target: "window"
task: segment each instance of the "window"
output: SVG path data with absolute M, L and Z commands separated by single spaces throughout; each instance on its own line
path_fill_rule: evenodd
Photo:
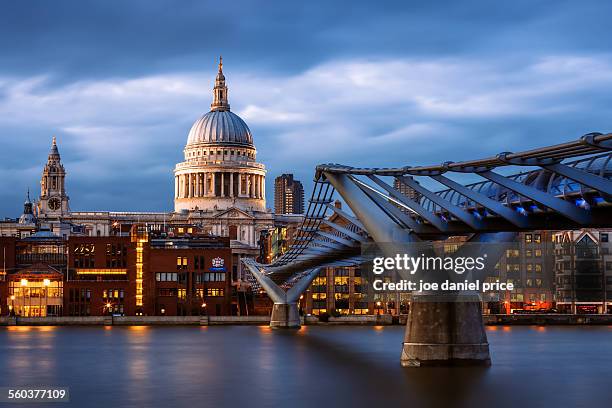
M 194 256 L 194 269 L 197 270 L 201 270 L 205 268 L 205 260 L 204 256 Z
M 207 296 L 212 297 L 220 297 L 224 296 L 224 289 L 220 288 L 207 288 Z
M 182 285 L 188 284 L 187 283 L 188 277 L 188 273 L 178 273 L 178 283 Z
M 178 289 L 177 292 L 177 297 L 182 300 L 186 299 L 186 289 Z
M 541 244 L 541 234 L 534 234 L 534 242 L 539 244 L 540 242 Z
M 533 238 L 532 234 L 526 234 L 525 237 L 525 243 L 532 243 L 533 239 Z
M 156 273 L 156 281 L 160 282 L 171 281 L 177 281 L 177 273 L 167 273 L 164 272 L 160 273 Z
M 609 242 L 609 234 L 607 233 L 602 233 L 600 237 L 601 242 L 607 242 L 605 243 Z
M 177 257 L 177 269 L 179 270 L 183 269 L 187 269 L 188 262 L 188 258 L 186 257 Z
M 519 257 L 520 255 L 519 251 L 518 249 L 515 249 L 511 250 L 507 250 L 506 255 L 508 258 Z
M 161 288 L 159 289 L 158 290 L 158 295 L 161 296 L 171 296 L 173 297 L 177 295 L 177 289 L 175 288 Z
M 541 257 L 542 255 L 542 250 L 538 249 L 537 248 L 534 252 L 534 256 L 537 257 Z
M 105 302 L 123 302 L 123 300 L 125 296 L 124 290 L 122 289 L 108 289 L 103 291 L 103 298 Z
M 91 313 L 91 289 L 85 288 L 71 288 L 69 291 L 69 296 L 68 315 L 73 316 L 89 316 Z
M 538 263 L 536 263 L 535 265 L 534 263 L 534 268 L 536 273 L 541 273 L 542 271 L 542 265 Z
M 92 244 L 80 244 L 76 245 L 73 251 L 73 262 L 75 268 L 94 268 L 95 250 L 95 246 L 92 242 Z
M 106 268 L 125 268 L 127 265 L 127 249 L 126 245 L 122 244 L 106 244 Z
M 226 275 L 224 272 L 219 272 L 217 273 L 204 273 L 203 276 L 203 281 L 206 282 L 221 282 L 225 281 Z
M 318 309 L 321 309 L 320 312 L 323 313 L 325 312 L 326 304 L 326 300 L 313 300 L 313 312 Z M 317 314 L 319 313 L 314 313 Z
M 508 264 L 506 265 L 507 269 L 507 272 L 519 272 L 520 270 L 520 264 Z

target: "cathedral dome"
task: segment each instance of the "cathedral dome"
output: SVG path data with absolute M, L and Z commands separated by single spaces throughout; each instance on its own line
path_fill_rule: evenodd
M 228 110 L 212 110 L 204 115 L 193 124 L 189 133 L 188 138 L 187 145 L 200 144 L 233 144 L 253 146 L 253 140 L 251 132 L 246 123 L 237 115 Z
M 213 91 L 213 101 L 211 105 L 211 111 L 205 114 L 193 124 L 188 136 L 187 146 L 201 144 L 219 144 L 240 145 L 254 148 L 252 135 L 250 130 L 244 121 L 237 115 L 231 112 L 228 100 L 228 89 L 225 82 L 225 77 L 222 70 L 222 60 L 220 58 L 218 70 Z

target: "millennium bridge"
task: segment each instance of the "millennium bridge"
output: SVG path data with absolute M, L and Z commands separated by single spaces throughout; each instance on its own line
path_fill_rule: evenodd
M 504 152 L 488 158 L 426 166 L 387 168 L 358 168 L 335 164 L 317 165 L 314 179 L 315 183 L 304 220 L 288 251 L 270 264 L 261 264 L 251 260 L 242 260 L 254 278 L 255 284 L 263 289 L 274 302 L 270 325 L 277 328 L 299 327 L 300 322 L 297 301 L 323 267 L 354 266 L 369 261 L 362 251 L 364 245 L 424 243 L 445 239 L 450 236 L 466 236 L 468 243 L 501 243 L 513 241 L 516 232 L 536 230 L 559 230 L 612 227 L 612 134 L 590 133 L 575 141 L 516 153 Z M 405 366 L 468 364 L 490 364 L 489 348 L 482 320 L 481 301 L 476 293 L 465 301 L 455 302 L 424 294 L 416 297 L 413 293 L 401 355 L 401 363 Z M 450 177 L 459 173 L 467 173 L 482 180 L 471 184 L 463 184 Z M 352 214 L 333 205 L 336 194 L 347 204 Z M 331 213 L 343 219 L 344 223 L 332 222 Z M 441 189 L 425 188 L 434 181 Z M 415 194 L 403 194 L 408 190 Z

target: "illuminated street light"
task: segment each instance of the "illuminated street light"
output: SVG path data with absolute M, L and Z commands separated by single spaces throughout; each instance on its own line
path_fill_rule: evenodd
M 27 286 L 28 284 L 28 280 L 26 279 L 21 279 L 20 284 L 22 286 Z
M 50 280 L 48 279 L 44 279 L 43 281 L 43 285 L 47 287 L 50 286 Z

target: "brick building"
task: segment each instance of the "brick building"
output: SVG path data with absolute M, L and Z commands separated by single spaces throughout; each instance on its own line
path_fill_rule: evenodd
M 170 236 L 165 232 L 149 231 L 143 226 L 134 226 L 129 235 L 101 237 L 81 236 L 59 237 L 48 231 L 40 231 L 27 238 L 0 237 L 2 272 L 0 276 L 0 313 L 27 316 L 96 316 L 109 314 L 130 315 L 227 315 L 233 312 L 231 282 L 232 259 L 229 239 L 200 234 L 190 228 L 192 233 Z

